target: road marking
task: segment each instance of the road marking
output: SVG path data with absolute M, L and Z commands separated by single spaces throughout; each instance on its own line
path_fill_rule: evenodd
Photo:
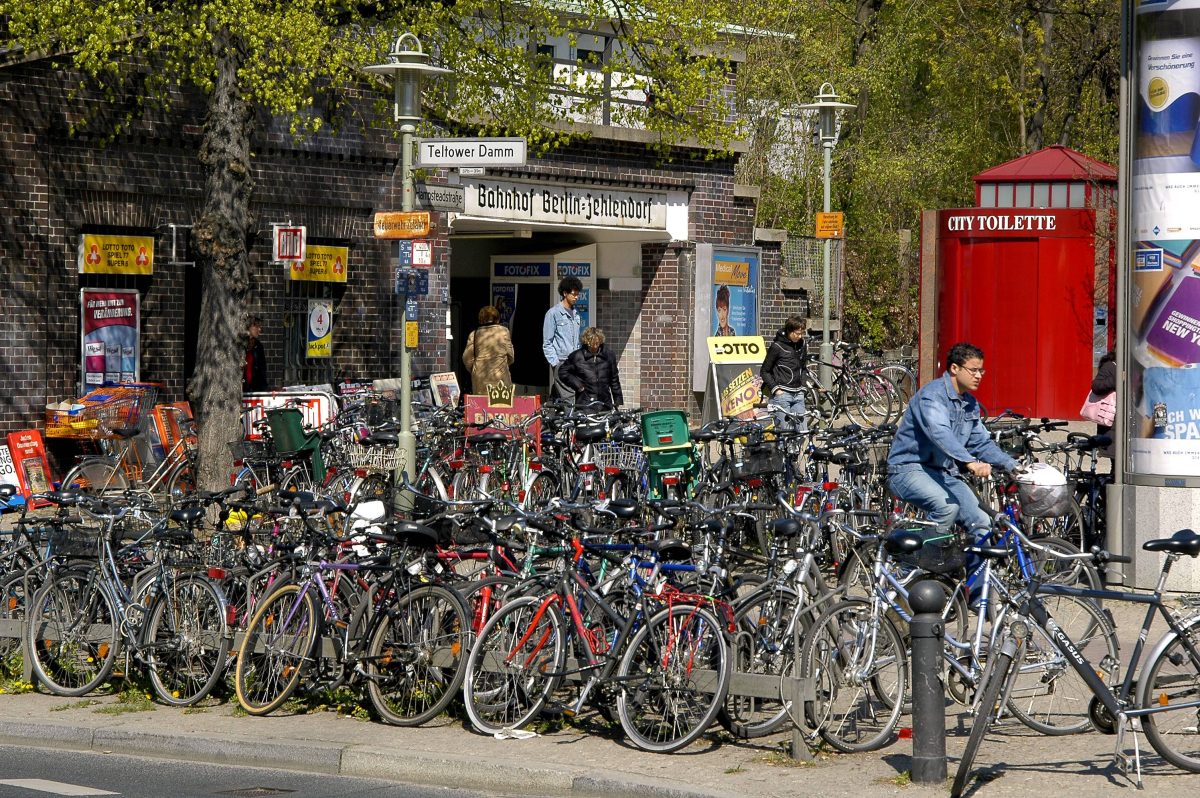
M 118 795 L 118 793 L 82 786 L 40 779 L 13 779 L 11 780 L 0 780 L 0 785 L 19 787 L 32 790 L 66 796 L 85 796 Z

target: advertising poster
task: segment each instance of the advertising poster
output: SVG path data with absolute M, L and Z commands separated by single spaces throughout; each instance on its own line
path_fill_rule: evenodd
M 308 316 L 306 358 L 330 358 L 332 354 L 332 301 L 311 299 L 308 303 Z
M 306 247 L 305 256 L 302 261 L 288 263 L 288 280 L 342 283 L 348 282 L 348 266 L 349 248 L 345 246 L 331 246 L 310 244 Z
M 512 325 L 513 312 L 516 301 L 516 283 L 493 283 L 491 304 L 500 312 L 499 323 L 511 329 Z
M 757 334 L 758 319 L 757 314 L 759 255 L 755 252 L 728 251 L 713 249 L 713 279 L 711 303 L 712 311 L 708 335 L 720 337 L 740 336 Z
M 437 407 L 457 405 L 461 391 L 458 382 L 456 372 L 444 372 L 430 375 L 429 380 L 433 402 Z
M 592 264 L 588 262 L 560 262 L 555 265 L 558 280 L 570 276 L 579 278 L 584 285 L 573 309 L 581 316 L 580 331 L 591 326 L 590 317 L 590 292 L 589 281 L 592 275 Z
M 1167 476 L 1200 476 L 1200 135 L 1200 2 L 1191 0 L 1141 2 L 1136 11 L 1138 90 L 1133 169 L 1132 250 L 1129 257 L 1129 393 L 1132 406 L 1124 410 L 1129 426 L 1130 470 L 1140 473 Z
M 81 301 L 82 377 L 85 388 L 138 382 L 140 375 L 140 294 L 135 290 L 113 290 L 81 289 Z
M 150 236 L 130 236 L 91 234 L 83 234 L 80 239 L 77 261 L 79 274 L 102 274 L 149 275 L 153 274 L 154 251 L 154 239 Z
M 485 424 L 494 419 L 500 420 L 506 428 L 500 429 L 481 427 L 472 431 L 472 435 L 484 432 L 500 432 L 511 438 L 515 434 L 511 427 L 520 425 L 540 409 L 541 400 L 539 396 L 517 396 L 512 398 L 509 404 L 493 404 L 487 395 L 466 394 L 464 398 L 464 420 L 469 424 Z M 524 433 L 538 456 L 541 456 L 541 423 L 540 419 L 524 428 Z
M 41 434 L 38 430 L 24 430 L 7 434 L 7 443 L 19 486 L 26 499 L 35 493 L 43 493 L 53 489 L 50 469 Z M 51 503 L 43 500 L 31 502 L 30 506 L 36 508 L 47 506 Z
M 757 415 L 756 405 L 760 400 L 762 380 L 759 373 L 766 354 L 766 343 L 761 336 L 728 337 L 714 336 L 707 339 L 711 365 L 709 381 L 705 402 L 705 422 L 720 418 L 754 419 Z

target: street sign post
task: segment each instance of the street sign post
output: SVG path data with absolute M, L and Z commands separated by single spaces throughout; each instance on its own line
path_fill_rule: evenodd
M 414 212 L 377 212 L 374 217 L 374 236 L 378 239 L 407 239 L 422 238 L 429 235 L 431 224 L 431 219 L 428 211 L 416 211 Z
M 409 297 L 429 295 L 429 271 L 411 269 L 400 267 L 395 274 L 395 294 Z
M 527 159 L 527 143 L 524 138 L 512 137 L 508 138 L 447 138 L 419 139 L 415 166 L 423 168 L 432 167 L 475 167 L 524 166 Z
M 415 188 L 415 205 L 418 210 L 461 213 L 465 211 L 465 191 L 464 187 L 445 184 L 436 184 L 416 183 Z

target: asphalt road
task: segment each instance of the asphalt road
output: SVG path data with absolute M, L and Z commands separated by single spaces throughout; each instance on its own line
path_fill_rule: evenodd
M 41 749 L 0 745 L 0 798 L 33 798 L 51 796 L 92 796 L 117 795 L 129 798 L 210 798 L 221 796 L 232 798 L 418 798 L 480 798 L 484 793 L 351 777 L 134 757 L 73 751 L 54 753 Z

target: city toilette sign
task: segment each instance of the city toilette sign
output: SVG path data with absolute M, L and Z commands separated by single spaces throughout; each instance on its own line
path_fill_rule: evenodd
M 667 229 L 667 197 L 665 193 L 599 188 L 595 186 L 480 180 L 465 184 L 465 215 L 522 222 L 540 222 L 575 225 L 653 229 Z

